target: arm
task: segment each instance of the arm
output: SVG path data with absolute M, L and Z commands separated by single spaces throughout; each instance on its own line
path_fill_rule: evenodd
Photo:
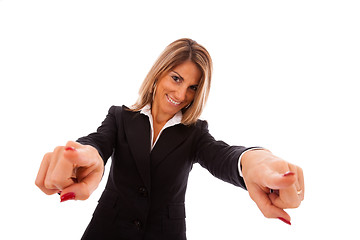
M 105 119 L 97 130 L 96 132 L 92 133 L 87 136 L 80 138 L 76 141 L 84 145 L 89 145 L 95 148 L 99 153 L 103 160 L 105 165 L 110 156 L 112 155 L 114 147 L 116 143 L 117 125 L 116 116 L 121 115 L 122 108 L 118 107 L 112 106 L 109 110 L 107 115 Z
M 202 167 L 206 168 L 211 174 L 220 179 L 224 181 L 243 188 L 246 189 L 245 183 L 243 179 L 240 175 L 238 167 L 239 158 L 246 150 L 251 149 L 241 146 L 230 146 L 224 142 L 215 140 L 211 135 L 208 130 L 208 125 L 206 121 L 198 123 L 201 124 L 199 137 L 196 144 L 196 159 Z
M 201 129 L 201 136 L 197 148 L 198 153 L 197 156 L 198 162 L 216 177 L 240 187 L 248 190 L 250 196 L 257 205 L 266 218 L 277 218 L 289 224 L 290 224 L 290 216 L 282 209 L 289 208 L 295 208 L 299 206 L 304 197 L 304 181 L 302 169 L 275 156 L 268 150 L 261 148 L 247 148 L 239 146 L 230 146 L 221 141 L 216 141 L 209 133 L 207 127 L 207 123 L 203 122 Z

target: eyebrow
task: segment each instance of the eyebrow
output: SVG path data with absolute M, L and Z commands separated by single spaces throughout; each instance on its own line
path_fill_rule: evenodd
M 183 77 L 178 73 L 176 71 L 172 70 L 172 72 L 176 73 L 179 77 L 180 79 L 184 81 Z M 196 84 L 195 85 L 191 85 L 191 87 L 197 87 L 200 85 Z
M 180 79 L 184 81 L 184 79 L 180 74 L 173 70 L 173 72 L 177 74 L 178 75 Z

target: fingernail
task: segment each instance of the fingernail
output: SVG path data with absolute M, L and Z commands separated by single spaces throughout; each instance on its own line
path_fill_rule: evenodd
M 65 150 L 68 151 L 75 151 L 77 150 L 73 147 L 66 147 Z
M 278 217 L 278 219 L 289 225 L 291 225 L 291 222 L 281 217 Z
M 283 173 L 283 177 L 290 176 L 296 175 L 294 174 L 296 173 L 290 171 L 286 172 L 284 175 Z
M 74 192 L 70 192 L 68 193 L 67 193 L 62 196 L 61 197 L 61 202 L 64 202 L 68 200 L 72 200 L 75 199 L 75 194 Z

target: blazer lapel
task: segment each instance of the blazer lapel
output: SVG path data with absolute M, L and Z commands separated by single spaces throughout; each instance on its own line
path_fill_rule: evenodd
M 166 156 L 180 145 L 186 139 L 190 132 L 190 127 L 185 126 L 181 124 L 179 124 L 165 129 L 161 134 L 156 144 L 151 153 L 151 165 L 154 166 L 158 165 L 162 161 L 166 158 Z
M 130 150 L 133 155 L 139 172 L 142 178 L 146 188 L 150 191 L 151 182 L 150 171 L 150 124 L 147 116 L 144 115 L 137 112 L 133 112 L 125 110 L 124 113 L 124 126 L 125 132 L 129 145 Z

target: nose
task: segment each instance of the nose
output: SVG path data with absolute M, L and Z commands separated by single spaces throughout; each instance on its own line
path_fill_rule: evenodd
M 175 94 L 176 100 L 181 102 L 185 100 L 186 99 L 187 89 L 186 87 L 179 87 L 176 92 L 176 96 Z

